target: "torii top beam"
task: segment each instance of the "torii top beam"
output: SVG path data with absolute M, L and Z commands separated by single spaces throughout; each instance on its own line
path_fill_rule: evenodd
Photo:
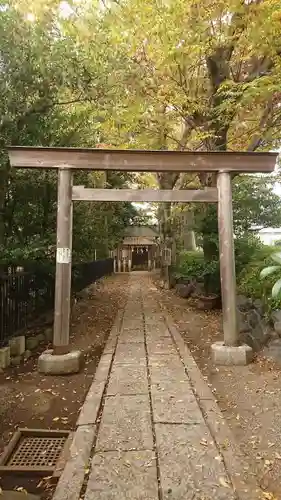
M 8 152 L 11 166 L 19 168 L 63 168 L 97 170 L 130 171 L 165 172 L 217 172 L 222 171 L 234 173 L 269 173 L 274 171 L 278 153 L 227 152 L 208 152 L 133 150 L 74 148 L 42 147 L 30 147 L 14 146 L 8 148 Z

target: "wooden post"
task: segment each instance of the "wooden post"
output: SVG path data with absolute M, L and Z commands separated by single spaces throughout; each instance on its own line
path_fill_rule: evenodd
M 129 274 L 131 272 L 132 264 L 132 249 L 130 245 L 128 248 L 128 270 Z
M 71 272 L 72 232 L 72 172 L 70 168 L 60 168 L 58 175 L 58 193 L 57 216 L 57 241 L 56 264 L 55 299 L 54 332 L 54 341 L 53 339 L 54 354 L 65 354 L 69 352 L 69 327 L 71 300 Z
M 226 346 L 237 346 L 239 342 L 238 335 L 236 301 L 236 287 L 235 264 L 234 248 L 233 225 L 232 200 L 231 173 L 222 171 L 218 173 L 217 183 L 218 189 L 218 213 L 219 235 L 220 259 L 220 266 L 221 288 L 222 298 L 223 322 L 224 342 Z

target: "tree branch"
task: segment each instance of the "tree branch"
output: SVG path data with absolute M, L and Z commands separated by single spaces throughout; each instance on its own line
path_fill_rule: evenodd
M 273 99 L 271 98 L 267 103 L 267 104 L 262 115 L 258 126 L 258 130 L 251 140 L 251 141 L 247 148 L 247 151 L 254 151 L 258 149 L 262 142 L 264 129 L 265 129 L 270 117 L 272 117 L 273 109 Z

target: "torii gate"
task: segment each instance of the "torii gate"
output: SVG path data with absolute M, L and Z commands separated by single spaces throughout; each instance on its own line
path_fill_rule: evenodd
M 72 216 L 72 202 L 76 200 L 96 201 L 165 202 L 218 202 L 218 214 L 223 325 L 224 341 L 213 345 L 212 350 L 214 361 L 219 364 L 245 364 L 252 359 L 251 347 L 239 345 L 236 306 L 236 291 L 231 178 L 233 174 L 246 173 L 269 173 L 274 171 L 277 157 L 276 153 L 158 151 L 142 150 L 125 150 L 65 148 L 23 147 L 8 147 L 11 166 L 18 168 L 58 169 L 57 248 L 56 261 L 55 313 L 54 324 L 53 350 L 44 352 L 39 359 L 39 370 L 45 373 L 56 374 L 72 373 L 78 371 L 81 365 L 81 352 L 70 352 L 69 343 L 69 329 L 71 282 Z M 162 190 L 92 189 L 72 185 L 73 170 L 99 170 L 158 172 L 212 172 L 217 174 L 217 188 L 206 188 L 202 190 Z

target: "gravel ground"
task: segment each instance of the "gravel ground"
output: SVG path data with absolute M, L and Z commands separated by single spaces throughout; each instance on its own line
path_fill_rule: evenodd
M 245 454 L 249 465 L 249 473 L 255 475 L 261 488 L 264 492 L 263 498 L 270 500 L 281 500 L 281 399 L 280 368 L 273 362 L 267 360 L 261 355 L 256 357 L 255 362 L 245 367 L 215 367 L 210 360 L 210 347 L 212 343 L 223 338 L 220 312 L 203 312 L 196 309 L 193 302 L 176 296 L 174 291 L 168 291 L 159 289 L 155 292 L 161 304 L 168 310 L 182 334 L 192 353 L 217 398 L 218 403 L 238 443 Z

